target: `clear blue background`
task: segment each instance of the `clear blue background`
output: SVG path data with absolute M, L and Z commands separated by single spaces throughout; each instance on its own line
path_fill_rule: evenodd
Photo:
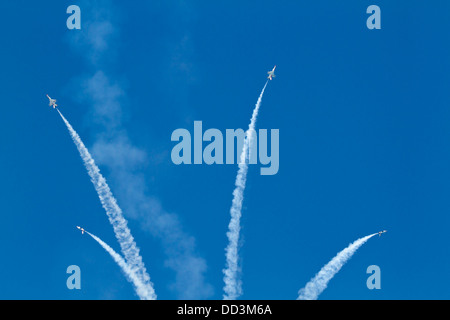
M 128 100 L 122 107 L 126 114 L 124 126 L 133 143 L 146 151 L 153 159 L 144 170 L 148 188 L 167 211 L 177 213 L 185 231 L 196 239 L 197 252 L 208 262 L 207 280 L 214 288 L 213 299 L 222 299 L 224 256 L 229 212 L 237 169 L 235 165 L 175 166 L 170 159 L 172 131 L 180 127 L 193 131 L 193 120 L 202 120 L 204 129 L 246 128 L 257 98 L 265 82 L 266 72 L 277 64 L 276 77 L 267 87 L 256 127 L 280 130 L 280 170 L 276 176 L 260 176 L 258 166 L 250 166 L 245 194 L 242 224 L 243 299 L 296 299 L 297 293 L 334 255 L 358 238 L 387 228 L 388 234 L 370 239 L 330 282 L 320 299 L 449 299 L 450 261 L 448 236 L 450 201 L 450 46 L 448 41 L 450 4 L 444 1 L 370 1 L 156 1 L 113 1 L 116 27 L 119 33 L 111 53 L 113 62 L 103 61 L 109 73 L 125 81 Z M 76 31 L 66 29 L 66 8 L 78 1 L 1 1 L 0 6 L 0 31 L 2 42 L 0 53 L 2 112 L 0 118 L 0 197 L 1 205 L 0 260 L 0 299 L 137 299 L 132 287 L 113 260 L 89 237 L 81 236 L 75 226 L 82 225 L 119 251 L 114 235 L 80 158 L 58 114 L 48 106 L 47 93 L 58 99 L 61 109 L 89 148 L 98 133 L 89 118 L 90 105 L 78 103 L 71 84 L 84 74 L 96 71 L 68 42 Z M 178 295 L 171 286 L 175 274 L 163 264 L 164 258 L 159 242 L 141 228 L 138 220 L 128 221 L 160 299 L 176 299 Z M 66 268 L 73 263 L 81 268 L 82 290 L 68 290 Z M 366 8 L 373 3 L 381 7 L 381 30 L 368 30 Z M 367 267 L 374 264 L 381 267 L 381 290 L 366 289 Z M 81 5 L 82 22 L 93 18 L 95 13 Z M 113 191 L 121 182 L 109 178 L 107 170 L 102 170 Z

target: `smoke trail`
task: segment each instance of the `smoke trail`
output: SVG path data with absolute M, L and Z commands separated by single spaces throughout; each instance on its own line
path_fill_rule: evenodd
M 350 244 L 349 246 L 340 252 L 327 264 L 309 281 L 305 287 L 298 292 L 299 296 L 296 300 L 316 300 L 321 293 L 327 288 L 328 283 L 334 276 L 342 267 L 353 255 L 358 249 L 361 246 L 377 233 L 375 233 L 359 239 Z
M 92 157 L 76 132 L 57 108 L 57 110 L 66 125 L 73 140 L 78 150 L 94 186 L 97 192 L 102 205 L 105 210 L 121 248 L 121 250 L 129 266 L 133 272 L 147 288 L 148 292 L 148 296 L 152 299 L 156 299 L 156 295 L 153 288 L 153 285 L 147 272 L 133 237 L 130 232 L 127 226 L 127 222 L 123 216 L 122 211 L 118 205 L 107 184 L 105 179 L 101 174 Z
M 232 206 L 230 210 L 231 218 L 228 228 L 227 236 L 229 241 L 226 251 L 226 269 L 223 269 L 225 286 L 224 289 L 225 293 L 223 297 L 226 300 L 234 300 L 242 294 L 242 284 L 240 278 L 240 267 L 238 263 L 238 247 L 240 228 L 240 222 L 243 199 L 243 194 L 245 187 L 246 179 L 248 168 L 248 154 L 251 147 L 254 130 L 262 98 L 268 82 L 267 80 L 261 92 L 254 109 L 249 127 L 246 133 L 246 138 L 243 145 L 243 149 L 240 158 L 239 168 L 235 182 L 235 187 L 233 194 Z
M 141 300 L 149 300 L 153 299 L 152 293 L 148 289 L 146 285 L 142 282 L 130 267 L 121 256 L 117 253 L 107 244 L 99 238 L 89 232 L 84 231 L 89 235 L 101 245 L 111 256 L 114 260 L 121 268 L 125 274 L 127 278 L 134 286 L 137 294 Z
M 124 125 L 127 117 L 122 116 L 128 113 L 123 107 L 128 99 L 126 90 L 123 84 L 128 82 L 124 75 L 115 74 L 117 58 L 122 55 L 117 45 L 121 40 L 124 30 L 120 30 L 123 23 L 120 1 L 106 0 L 78 0 L 79 6 L 84 8 L 83 27 L 79 32 L 67 34 L 67 39 L 75 53 L 85 59 L 93 74 L 74 78 L 68 90 L 80 92 L 79 99 L 88 101 L 92 115 L 90 122 L 100 125 L 102 133 L 96 132 L 95 140 L 89 150 L 96 160 L 97 165 L 103 165 L 109 169 L 109 176 L 119 183 L 113 188 L 127 219 L 137 220 L 144 231 L 148 232 L 161 243 L 165 257 L 164 266 L 174 272 L 174 278 L 169 285 L 171 291 L 175 291 L 180 299 L 206 299 L 213 295 L 213 287 L 207 278 L 208 263 L 197 251 L 196 239 L 184 230 L 182 223 L 176 214 L 167 212 L 158 198 L 152 194 L 146 178 L 148 174 L 144 169 L 151 157 L 146 150 L 133 144 Z M 176 17 L 178 24 L 182 23 L 181 34 L 177 32 L 163 39 L 169 48 L 163 55 L 169 57 L 165 74 L 169 74 L 170 84 L 176 83 L 178 91 L 176 104 L 181 106 L 186 89 L 185 83 L 191 81 L 193 68 L 190 58 L 192 49 L 187 22 L 192 20 L 191 7 L 186 1 L 181 1 L 181 5 L 152 4 L 152 12 L 167 13 L 169 19 Z

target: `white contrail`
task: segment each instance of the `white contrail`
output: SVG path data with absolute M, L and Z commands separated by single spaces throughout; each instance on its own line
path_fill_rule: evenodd
M 350 244 L 349 246 L 340 252 L 327 264 L 309 281 L 303 289 L 299 290 L 297 300 L 316 300 L 321 293 L 327 288 L 328 283 L 334 276 L 342 267 L 352 256 L 358 249 L 361 246 L 378 233 L 375 233 L 359 239 Z
M 235 182 L 235 188 L 233 192 L 233 196 L 232 205 L 230 210 L 231 218 L 228 228 L 227 236 L 229 241 L 226 251 L 226 269 L 223 269 L 225 286 L 224 289 L 225 292 L 223 298 L 226 300 L 234 300 L 242 294 L 242 284 L 240 278 L 240 268 L 238 258 L 238 248 L 240 229 L 240 222 L 243 199 L 243 194 L 245 187 L 246 179 L 248 168 L 248 153 L 251 148 L 252 140 L 258 113 L 263 95 L 268 82 L 268 80 L 262 90 L 255 106 L 246 136 L 247 137 L 244 141 L 243 148 L 240 158 L 239 168 Z
M 89 232 L 85 231 L 88 234 L 102 246 L 111 256 L 114 260 L 121 268 L 130 282 L 134 285 L 137 294 L 141 300 L 150 300 L 154 298 L 151 292 L 149 292 L 148 288 L 134 272 L 121 256 L 117 253 L 107 244 L 99 238 Z
M 152 299 L 156 299 L 156 295 L 151 281 L 133 238 L 127 225 L 127 221 L 123 216 L 122 211 L 118 205 L 107 184 L 105 179 L 101 174 L 92 157 L 76 132 L 58 109 L 56 109 L 65 123 L 74 142 L 78 150 L 94 186 L 97 192 L 102 205 L 105 210 L 121 248 L 123 254 L 127 263 L 133 272 L 147 288 L 148 292 L 148 296 Z

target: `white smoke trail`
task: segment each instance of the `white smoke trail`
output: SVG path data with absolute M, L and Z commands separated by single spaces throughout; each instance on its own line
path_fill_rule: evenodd
M 123 216 L 122 211 L 118 205 L 107 184 L 105 179 L 101 174 L 92 157 L 76 132 L 58 109 L 58 112 L 66 125 L 72 138 L 78 150 L 94 186 L 97 192 L 102 205 L 105 210 L 121 248 L 123 254 L 128 265 L 133 272 L 147 288 L 148 292 L 148 297 L 153 300 L 157 298 L 154 291 L 152 283 L 146 269 L 133 238 L 127 225 L 127 221 Z
M 349 246 L 340 252 L 327 264 L 309 281 L 303 289 L 299 290 L 297 300 L 316 300 L 321 293 L 326 289 L 329 282 L 334 276 L 342 267 L 353 255 L 358 249 L 360 247 L 372 237 L 378 233 L 375 233 L 359 239 L 350 244 Z
M 239 168 L 235 182 L 235 188 L 233 192 L 233 196 L 232 205 L 230 210 L 231 218 L 228 228 L 227 236 L 229 241 L 226 251 L 226 269 L 223 269 L 225 286 L 224 289 L 225 292 L 223 298 L 226 300 L 234 300 L 242 294 L 242 284 L 240 278 L 240 268 L 238 258 L 238 248 L 240 229 L 240 222 L 242 205 L 248 167 L 248 154 L 251 147 L 253 135 L 260 106 L 263 95 L 268 82 L 267 81 L 261 92 L 254 109 L 249 127 L 246 133 L 246 138 L 243 145 L 243 149 L 240 158 Z
M 111 256 L 114 260 L 120 267 L 123 271 L 128 279 L 134 286 L 137 294 L 141 300 L 151 300 L 153 297 L 151 293 L 146 286 L 141 280 L 133 271 L 130 267 L 121 256 L 117 253 L 107 244 L 99 238 L 89 232 L 85 231 L 88 234 L 102 246 Z

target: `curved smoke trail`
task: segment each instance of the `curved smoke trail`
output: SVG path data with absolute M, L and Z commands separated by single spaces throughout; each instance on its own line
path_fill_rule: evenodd
M 57 108 L 57 110 L 66 125 L 73 140 L 78 150 L 94 186 L 97 192 L 102 205 L 105 210 L 121 248 L 123 254 L 128 265 L 146 287 L 148 291 L 148 297 L 153 300 L 157 298 L 151 281 L 141 257 L 133 237 L 127 225 L 127 221 L 123 216 L 122 211 L 118 205 L 105 179 L 96 165 L 92 157 L 76 132 Z
M 243 195 L 245 187 L 246 179 L 248 168 L 248 155 L 252 142 L 253 135 L 251 134 L 254 132 L 258 113 L 263 95 L 268 82 L 267 80 L 261 92 L 254 109 L 249 127 L 246 133 L 246 139 L 244 140 L 243 149 L 240 158 L 239 168 L 235 182 L 235 187 L 233 194 L 232 206 L 230 210 L 231 218 L 228 228 L 227 236 L 229 241 L 226 251 L 226 269 L 223 269 L 225 286 L 224 289 L 225 293 L 223 297 L 226 300 L 234 300 L 242 294 L 242 284 L 240 278 L 240 268 L 238 258 L 238 248 L 240 229 L 240 222 L 243 199 Z
M 141 280 L 134 272 L 121 256 L 117 253 L 107 244 L 99 238 L 89 232 L 84 231 L 89 235 L 96 241 L 110 254 L 114 261 L 118 264 L 125 274 L 127 278 L 134 286 L 137 294 L 141 300 L 151 300 L 153 295 L 149 291 L 147 287 Z
M 316 300 L 321 293 L 326 289 L 329 281 L 333 278 L 335 274 L 339 272 L 342 267 L 353 255 L 358 249 L 360 247 L 372 237 L 378 233 L 375 233 L 359 239 L 350 244 L 349 246 L 340 252 L 327 264 L 309 281 L 305 287 L 298 292 L 299 296 L 296 300 Z

